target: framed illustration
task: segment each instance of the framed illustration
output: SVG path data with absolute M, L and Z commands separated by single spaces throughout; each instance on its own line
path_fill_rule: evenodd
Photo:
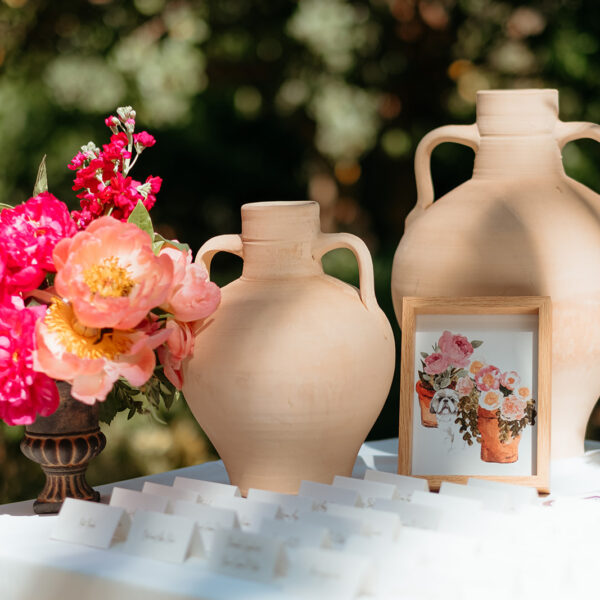
M 427 298 L 405 297 L 402 306 L 402 345 L 398 473 L 427 478 L 431 489 L 438 490 L 443 480 L 464 483 L 470 476 L 532 486 L 543 492 L 548 492 L 549 475 L 551 390 L 551 302 L 549 297 L 503 297 Z

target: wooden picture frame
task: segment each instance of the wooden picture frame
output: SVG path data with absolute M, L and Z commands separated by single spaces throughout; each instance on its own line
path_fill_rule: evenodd
M 549 492 L 550 424 L 551 410 L 551 302 L 549 297 L 496 297 L 430 298 L 404 297 L 402 307 L 402 338 L 398 473 L 426 478 L 432 490 L 438 490 L 442 481 L 465 483 L 470 476 L 535 487 L 541 492 Z

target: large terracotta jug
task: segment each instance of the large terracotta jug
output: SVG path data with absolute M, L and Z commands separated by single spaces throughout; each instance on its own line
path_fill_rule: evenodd
M 391 326 L 375 300 L 372 259 L 364 243 L 352 234 L 321 234 L 318 203 L 308 202 L 267 202 L 246 204 L 242 208 L 242 234 L 217 236 L 203 245 L 196 257 L 209 269 L 213 255 L 220 251 L 235 253 L 244 259 L 242 276 L 223 288 L 221 306 L 201 327 L 192 357 L 184 368 L 184 393 L 189 406 L 225 463 L 231 482 L 246 493 L 249 487 L 296 493 L 302 479 L 330 483 L 335 475 L 350 475 L 359 449 L 382 408 L 390 388 L 395 364 L 395 348 Z M 359 266 L 360 290 L 324 274 L 320 258 L 333 248 L 349 248 L 355 255 Z
M 558 94 L 556 90 L 494 91 L 478 92 L 475 125 L 439 127 L 425 136 L 416 150 L 415 165 L 418 198 L 416 206 L 407 217 L 405 231 L 395 255 L 392 278 L 392 293 L 397 317 L 401 319 L 401 304 L 403 296 L 551 295 L 553 307 L 552 458 L 582 454 L 585 428 L 600 390 L 600 195 L 565 175 L 560 150 L 567 142 L 580 138 L 590 138 L 600 141 L 600 127 L 590 122 L 561 122 L 558 118 Z M 456 142 L 470 147 L 476 152 L 473 177 L 435 202 L 429 166 L 431 152 L 441 142 Z

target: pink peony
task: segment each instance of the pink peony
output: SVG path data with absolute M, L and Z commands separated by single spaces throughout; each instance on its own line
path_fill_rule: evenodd
M 501 375 L 500 381 L 501 385 L 511 391 L 515 389 L 520 383 L 520 378 L 517 372 L 513 371 L 509 371 L 511 372 L 506 372 Z
M 133 224 L 120 222 L 110 217 L 102 217 L 95 221 L 84 231 L 77 233 L 73 238 L 61 241 L 55 248 L 54 259 L 57 270 L 55 285 L 57 293 L 71 303 L 78 321 L 86 327 L 129 329 L 138 325 L 150 310 L 164 303 L 170 291 L 173 272 L 172 262 L 168 256 L 154 256 L 150 236 Z
M 500 409 L 501 418 L 507 421 L 515 421 L 523 419 L 526 414 L 526 409 L 527 403 L 514 395 L 510 395 L 503 399 Z
M 447 356 L 441 353 L 437 352 L 429 355 L 428 357 L 424 359 L 425 365 L 425 372 L 430 375 L 436 375 L 444 372 L 449 366 L 449 362 Z
M 162 306 L 166 311 L 172 313 L 177 320 L 187 322 L 206 318 L 214 312 L 220 303 L 220 290 L 217 285 L 208 279 L 208 274 L 204 266 L 199 263 L 192 263 L 192 251 L 184 252 L 172 246 L 165 245 L 161 250 L 159 256 L 169 258 L 173 265 L 173 276 L 172 285 L 166 301 Z
M 494 390 L 489 390 L 491 391 L 484 392 L 480 395 L 478 403 L 483 408 L 490 411 L 494 411 L 498 409 L 501 403 L 503 397 L 501 392 Z
M 191 325 L 170 319 L 166 322 L 166 330 L 170 331 L 170 336 L 164 344 L 158 348 L 157 352 L 160 363 L 164 366 L 164 374 L 176 389 L 181 389 L 183 384 L 183 378 L 182 367 L 184 359 L 188 358 L 193 353 L 194 345 L 194 337 Z
M 478 389 L 483 392 L 486 392 L 492 390 L 498 390 L 500 385 L 500 371 L 496 366 L 488 365 L 479 370 L 475 377 L 475 381 Z
M 460 397 L 469 396 L 473 388 L 473 384 L 472 380 L 468 377 L 462 377 L 457 380 L 456 390 Z
M 442 353 L 446 355 L 449 361 L 450 365 L 463 368 L 467 366 L 469 362 L 469 358 L 473 352 L 473 348 L 465 336 L 455 335 L 448 331 L 444 331 L 438 342 L 439 347 Z
M 12 208 L 7 208 L 0 212 L 0 240 L 4 251 L 7 270 L 4 284 L 15 292 L 26 292 L 37 288 L 43 281 L 47 272 L 55 271 L 52 257 L 54 249 L 58 242 L 75 234 L 76 227 L 65 204 L 48 192 L 44 192 L 22 204 Z
M 9 306 L 0 306 L 0 384 L 2 391 L 0 398 L 0 418 L 10 425 L 27 425 L 33 423 L 37 415 L 48 416 L 57 409 L 59 402 L 58 390 L 54 381 L 45 375 L 34 370 L 34 331 L 36 320 L 44 315 L 45 307 L 24 308 L 19 310 Z
M 70 382 L 72 386 L 71 393 L 77 399 L 88 404 L 104 400 L 115 382 L 120 377 L 127 379 L 131 385 L 138 387 L 146 383 L 151 377 L 156 366 L 154 348 L 164 343 L 170 334 L 168 330 L 162 329 L 151 335 L 139 330 L 124 330 L 103 329 L 84 326 L 78 319 L 70 303 L 56 299 L 48 309 L 44 318 L 38 321 L 35 332 L 37 349 L 34 355 L 35 368 L 53 378 Z

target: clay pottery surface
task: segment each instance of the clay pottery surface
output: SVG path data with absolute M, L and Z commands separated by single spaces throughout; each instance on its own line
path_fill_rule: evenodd
M 60 396 L 60 403 L 58 408 L 51 416 L 45 417 L 38 416 L 34 423 L 25 427 L 25 436 L 20 444 L 21 450 L 26 457 L 40 465 L 46 477 L 45 486 L 34 503 L 34 512 L 39 513 L 55 513 L 59 511 L 65 498 L 70 497 L 83 500 L 100 501 L 100 494 L 89 485 L 85 475 L 89 462 L 103 450 L 106 444 L 106 438 L 99 428 L 98 411 L 97 405 L 87 405 L 71 397 L 69 383 L 59 381 L 57 384 Z
M 437 427 L 437 417 L 435 413 L 431 413 L 430 409 L 431 401 L 436 392 L 432 389 L 427 389 L 419 379 L 415 387 L 418 397 L 421 413 L 421 424 L 426 427 Z
M 503 463 L 515 463 L 518 459 L 518 449 L 521 436 L 513 437 L 511 434 L 505 443 L 500 441 L 500 431 L 496 411 L 491 411 L 478 407 L 478 427 L 481 434 L 481 460 L 486 462 Z
M 600 141 L 600 127 L 591 123 L 563 123 L 558 118 L 558 94 L 556 90 L 517 90 L 512 91 L 482 91 L 477 94 L 477 119 L 474 125 L 441 127 L 426 135 L 417 148 L 415 163 L 418 194 L 417 204 L 407 218 L 405 231 L 395 255 L 392 278 L 392 292 L 397 317 L 401 317 L 402 298 L 406 296 L 503 296 L 538 295 L 551 297 L 553 317 L 552 368 L 552 458 L 582 454 L 585 429 L 592 409 L 600 393 L 600 370 L 596 367 L 600 354 L 600 195 L 565 175 L 560 150 L 570 140 L 587 137 Z M 429 168 L 430 153 L 440 143 L 450 141 L 464 144 L 476 150 L 473 177 L 433 203 L 433 190 Z
M 247 204 L 242 207 L 242 235 L 221 235 L 208 241 L 200 250 L 196 258 L 209 268 L 214 253 L 227 250 L 244 258 L 242 276 L 223 288 L 220 308 L 208 319 L 199 325 L 193 357 L 184 365 L 184 394 L 190 408 L 225 463 L 232 484 L 239 486 L 245 495 L 250 487 L 296 493 L 302 479 L 330 483 L 335 475 L 350 475 L 358 452 L 387 398 L 394 370 L 395 350 L 391 326 L 375 301 L 372 260 L 362 240 L 349 234 L 324 234 L 320 232 L 319 207 L 316 202 L 269 202 Z M 333 248 L 349 248 L 359 263 L 360 290 L 324 274 L 320 258 Z

